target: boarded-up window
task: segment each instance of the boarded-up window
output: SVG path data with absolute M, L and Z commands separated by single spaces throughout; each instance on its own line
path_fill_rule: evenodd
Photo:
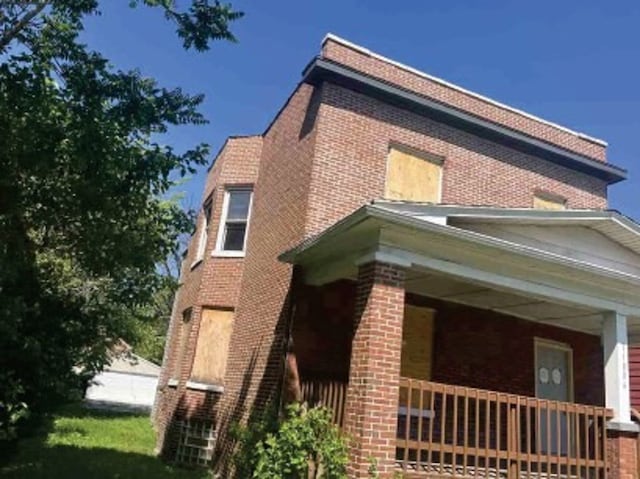
M 233 323 L 233 311 L 207 308 L 203 310 L 201 320 L 191 377 L 193 380 L 213 384 L 218 384 L 223 382 L 226 369 L 227 358 Z
M 533 209 L 552 210 L 566 210 L 566 199 L 562 197 L 548 193 L 539 192 L 534 195 L 533 204 Z
M 185 358 L 191 325 L 192 309 L 189 308 L 183 311 L 182 318 L 179 324 L 178 335 L 177 339 L 178 341 L 175 353 L 174 367 L 172 377 L 178 380 L 181 376 L 181 371 L 186 360 Z
M 431 379 L 433 346 L 434 318 L 434 310 L 428 308 L 406 305 L 404 311 L 403 334 L 403 343 L 401 357 L 401 376 L 414 379 L 427 380 Z
M 440 201 L 440 197 L 442 174 L 442 159 L 428 154 L 414 151 L 407 148 L 392 147 L 389 152 L 387 163 L 387 170 L 385 194 L 385 199 L 426 202 L 436 203 Z

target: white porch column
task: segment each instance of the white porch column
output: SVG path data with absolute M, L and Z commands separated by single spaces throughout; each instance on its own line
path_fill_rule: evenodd
M 602 331 L 604 356 L 605 399 L 606 407 L 612 410 L 614 414 L 611 424 L 614 428 L 617 424 L 621 426 L 628 425 L 636 426 L 631 421 L 628 353 L 627 320 L 626 316 L 616 312 L 606 312 L 604 316 Z

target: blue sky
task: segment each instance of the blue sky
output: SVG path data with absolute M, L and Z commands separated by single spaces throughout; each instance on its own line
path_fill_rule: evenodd
M 228 135 L 261 133 L 294 88 L 306 63 L 319 51 L 321 39 L 329 31 L 386 56 L 551 121 L 608 141 L 608 160 L 629 170 L 629 180 L 610 189 L 610 205 L 640 220 L 640 53 L 640 2 L 633 0 L 606 2 L 592 0 L 550 1 L 407 0 L 394 2 L 373 0 L 275 1 L 239 1 L 231 3 L 247 15 L 232 27 L 240 43 L 218 43 L 206 54 L 184 51 L 173 29 L 160 12 L 147 8 L 129 9 L 127 0 L 101 1 L 102 15 L 88 20 L 85 40 L 122 69 L 137 68 L 168 88 L 178 86 L 191 93 L 206 93 L 203 111 L 210 121 L 209 125 L 175 129 L 163 140 L 181 149 L 206 141 L 215 153 Z M 198 206 L 205 173 L 204 169 L 184 186 L 187 206 Z

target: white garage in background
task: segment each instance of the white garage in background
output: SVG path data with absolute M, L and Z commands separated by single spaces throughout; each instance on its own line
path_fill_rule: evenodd
M 135 354 L 128 352 L 115 357 L 102 373 L 95 376 L 86 392 L 85 399 L 89 406 L 126 410 L 141 410 L 150 411 L 154 401 L 160 370 L 159 366 Z

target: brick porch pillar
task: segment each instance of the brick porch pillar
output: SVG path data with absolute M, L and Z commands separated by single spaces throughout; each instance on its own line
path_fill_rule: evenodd
M 628 431 L 609 429 L 607 432 L 607 461 L 608 477 L 612 479 L 638 479 L 638 433 L 634 431 Z
M 349 477 L 358 478 L 367 477 L 372 460 L 376 461 L 381 477 L 389 477 L 394 468 L 400 366 L 405 288 L 404 287 L 405 273 L 401 266 L 375 261 L 359 265 L 352 350 L 345 416 L 345 430 L 352 441 L 350 452 Z

